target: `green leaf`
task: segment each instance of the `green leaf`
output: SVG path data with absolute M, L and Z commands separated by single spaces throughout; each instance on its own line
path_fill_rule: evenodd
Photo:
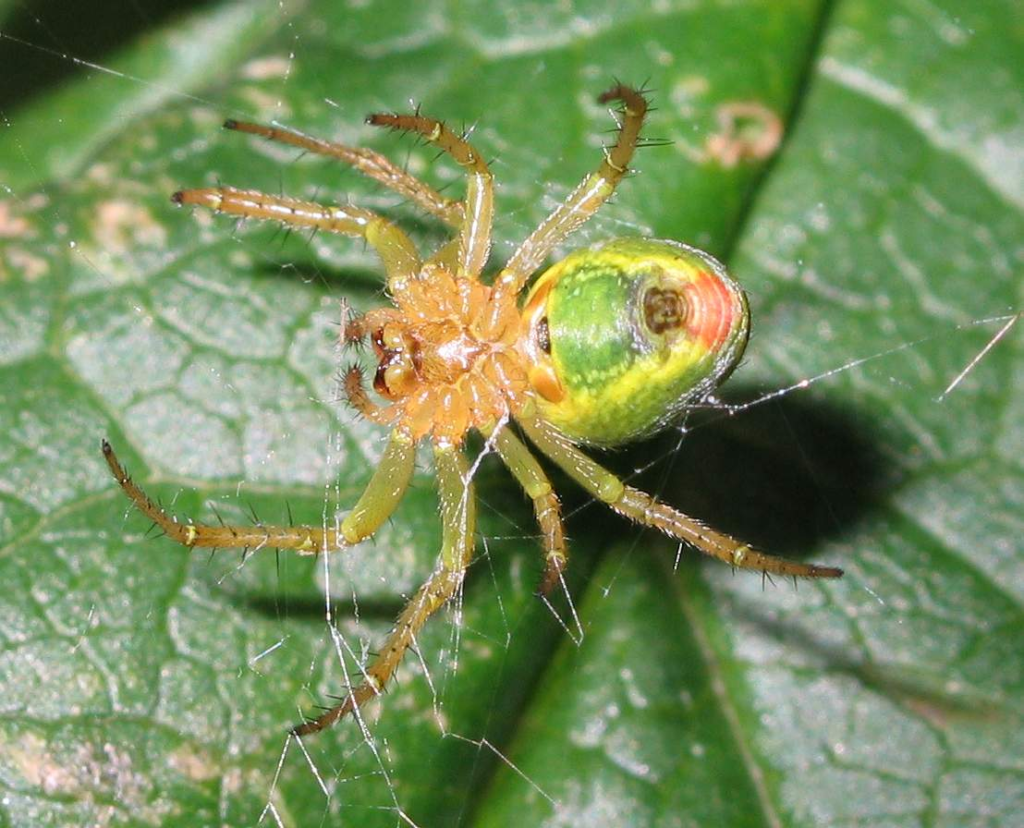
M 123 74 L 79 75 L 9 111 L 0 142 L 0 532 L 0 825 L 205 824 L 512 825 L 1009 825 L 1024 808 L 1021 627 L 1024 574 L 1024 378 L 1019 314 L 1024 231 L 1022 30 L 1012 1 L 697 2 L 651 4 L 446 4 L 221 3 L 159 26 L 99 63 Z M 534 598 L 541 558 L 530 506 L 490 456 L 477 471 L 482 536 L 462 601 L 432 620 L 386 699 L 365 712 L 370 740 L 352 720 L 297 745 L 285 729 L 341 688 L 431 567 L 440 539 L 431 470 L 424 464 L 399 511 L 373 542 L 326 560 L 219 552 L 212 560 L 152 537 L 108 476 L 98 444 L 107 435 L 139 482 L 183 516 L 316 523 L 353 503 L 380 455 L 382 434 L 337 403 L 339 298 L 366 309 L 384 302 L 374 256 L 348 239 L 290 235 L 172 207 L 167 196 L 179 187 L 221 182 L 367 206 L 395 215 L 426 246 L 444 232 L 345 168 L 218 129 L 225 117 L 281 122 L 312 134 L 379 148 L 438 186 L 462 186 L 454 166 L 413 142 L 363 126 L 365 113 L 411 106 L 468 125 L 499 180 L 496 263 L 597 163 L 610 116 L 593 99 L 615 76 L 654 88 L 649 136 L 674 142 L 638 153 L 639 171 L 572 245 L 636 232 L 695 243 L 724 258 L 750 294 L 754 332 L 745 362 L 722 393 L 732 404 L 771 396 L 731 416 L 699 411 L 678 432 L 602 459 L 668 501 L 776 554 L 844 566 L 839 583 L 763 584 L 624 524 L 556 478 L 569 517 L 571 602 Z M 0 35 L 0 66 L 16 59 L 13 42 Z M 728 141 L 728 115 L 748 140 Z M 331 639 L 325 591 L 340 638 Z
M 15 20 L 16 33 L 0 37 L 0 41 L 11 52 L 5 62 L 9 73 L 33 83 L 26 57 L 52 70 L 52 64 L 83 67 L 79 80 L 28 102 L 6 125 L 5 144 L 13 150 L 0 158 L 0 178 L 7 186 L 26 189 L 70 177 L 94 159 L 98 149 L 109 140 L 132 129 L 132 119 L 142 119 L 172 100 L 202 102 L 192 94 L 206 87 L 210 78 L 236 71 L 239 63 L 251 54 L 253 46 L 284 26 L 301 5 L 294 2 L 290 11 L 274 0 L 249 3 L 224 3 L 203 13 L 181 18 L 139 37 L 132 46 L 97 63 L 67 51 L 62 38 L 49 30 L 45 14 L 31 20 L 59 45 L 58 49 L 24 40 Z M 145 9 L 134 7 L 132 16 L 147 17 Z M 70 25 L 80 30 L 81 22 Z

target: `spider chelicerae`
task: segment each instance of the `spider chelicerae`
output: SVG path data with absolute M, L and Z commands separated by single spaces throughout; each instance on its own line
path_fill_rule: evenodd
M 292 729 L 299 736 L 323 730 L 382 692 L 425 622 L 460 590 L 474 550 L 475 502 L 470 471 L 462 446 L 471 428 L 481 433 L 531 499 L 541 532 L 544 555 L 542 594 L 562 583 L 568 557 L 558 498 L 528 442 L 597 499 L 628 519 L 657 529 L 735 567 L 797 577 L 838 578 L 840 569 L 778 559 L 713 529 L 621 481 L 580 449 L 580 445 L 615 446 L 661 429 L 720 384 L 738 363 L 747 341 L 749 317 L 745 296 L 720 263 L 707 254 L 677 242 L 623 238 L 574 252 L 537 278 L 524 301 L 518 300 L 529 279 L 555 248 L 599 209 L 627 173 L 648 108 L 643 92 L 620 83 L 601 95 L 599 101 L 620 103 L 618 135 L 601 163 L 520 245 L 489 285 L 480 279 L 490 253 L 493 212 L 493 177 L 480 152 L 443 122 L 420 114 L 372 114 L 367 123 L 415 133 L 444 151 L 467 172 L 466 196 L 460 201 L 448 198 L 374 151 L 325 141 L 285 129 L 229 120 L 225 127 L 342 161 L 400 194 L 455 230 L 455 237 L 424 260 L 408 236 L 388 218 L 355 206 L 333 206 L 226 186 L 181 190 L 171 200 L 228 214 L 361 237 L 380 255 L 392 304 L 355 317 L 343 309 L 340 341 L 346 346 L 369 340 L 379 364 L 371 385 L 382 401 L 372 400 L 359 367 L 344 374 L 343 392 L 357 413 L 392 431 L 383 458 L 349 514 L 323 526 L 213 525 L 179 520 L 154 503 L 128 476 L 106 440 L 102 449 L 112 474 L 134 505 L 174 540 L 190 548 L 289 549 L 306 556 L 337 551 L 370 537 L 393 512 L 412 478 L 417 444 L 426 438 L 432 443 L 441 508 L 442 546 L 433 572 L 407 603 L 383 647 L 336 706 Z

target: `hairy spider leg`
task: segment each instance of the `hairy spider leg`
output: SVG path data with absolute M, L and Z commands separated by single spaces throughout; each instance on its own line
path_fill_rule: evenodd
M 172 201 L 181 204 L 192 204 L 202 206 L 215 212 L 263 220 L 269 220 L 296 227 L 316 228 L 344 235 L 363 238 L 376 250 L 384 265 L 389 285 L 415 276 L 420 270 L 421 262 L 418 251 L 407 235 L 391 221 L 371 211 L 351 206 L 328 206 L 287 196 L 275 196 L 254 190 L 222 186 L 211 188 L 182 189 L 172 195 Z
M 594 497 L 604 502 L 616 512 L 640 524 L 656 528 L 673 538 L 683 541 L 705 554 L 738 568 L 759 570 L 764 573 L 800 577 L 833 579 L 843 576 L 842 569 L 792 561 L 765 554 L 670 507 L 644 492 L 624 484 L 619 478 L 587 456 L 552 426 L 536 416 L 520 416 L 517 421 L 531 441 L 547 456 Z
M 450 130 L 442 121 L 417 114 L 407 115 L 375 113 L 366 118 L 368 124 L 417 133 L 450 155 L 467 173 L 467 188 L 464 203 L 464 218 L 460 232 L 456 275 L 463 278 L 478 278 L 484 267 L 490 251 L 494 204 L 492 175 L 486 162 L 473 145 Z
M 536 459 L 529 450 L 507 427 L 503 426 L 494 438 L 495 446 L 500 458 L 532 502 L 536 520 L 540 528 L 545 561 L 545 567 L 539 590 L 540 594 L 548 595 L 561 580 L 568 561 L 568 550 L 566 544 L 559 500 L 547 476 Z
M 401 409 L 394 406 L 381 406 L 370 399 L 363 384 L 363 372 L 359 365 L 353 365 L 345 373 L 342 383 L 343 390 L 350 405 L 362 416 L 379 425 L 392 425 L 401 413 Z
M 649 106 L 642 93 L 626 85 L 620 84 L 599 95 L 598 102 L 620 101 L 623 105 L 616 144 L 605 151 L 605 156 L 597 171 L 586 177 L 521 244 L 508 261 L 495 282 L 495 308 L 500 306 L 499 297 L 518 294 L 529 278 L 543 263 L 554 248 L 590 218 L 605 203 L 629 169 L 629 165 L 639 140 L 641 128 Z
M 413 176 L 380 153 L 365 148 L 349 146 L 321 139 L 290 129 L 228 119 L 223 125 L 225 129 L 256 135 L 270 141 L 286 144 L 309 152 L 339 160 L 394 191 L 411 200 L 428 213 L 455 227 L 461 226 L 464 214 L 462 202 L 446 198 L 431 186 Z
M 173 540 L 189 548 L 240 548 L 255 551 L 265 548 L 290 549 L 306 556 L 335 551 L 371 536 L 393 512 L 407 488 L 414 469 L 416 445 L 403 430 L 395 429 L 392 434 L 381 461 L 353 509 L 338 526 L 212 525 L 179 520 L 170 515 L 150 498 L 126 473 L 109 442 L 103 441 L 102 450 L 110 471 L 120 487 L 140 512 L 154 522 Z
M 436 569 L 405 606 L 379 654 L 363 672 L 363 682 L 351 689 L 343 701 L 316 718 L 294 728 L 292 734 L 302 736 L 320 731 L 352 712 L 357 712 L 362 704 L 383 693 L 408 648 L 414 645 L 417 635 L 430 616 L 447 603 L 460 589 L 473 552 L 475 525 L 475 496 L 465 457 L 460 449 L 450 446 L 439 446 L 434 449 L 441 509 L 442 531 L 442 547 Z

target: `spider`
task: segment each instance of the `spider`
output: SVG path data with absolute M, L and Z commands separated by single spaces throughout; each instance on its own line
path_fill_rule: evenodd
M 107 440 L 101 446 L 111 473 L 129 499 L 173 540 L 190 548 L 289 549 L 312 556 L 352 546 L 372 535 L 393 512 L 411 480 L 418 442 L 432 443 L 442 522 L 442 546 L 433 572 L 408 601 L 379 653 L 337 705 L 291 729 L 296 737 L 321 731 L 381 694 L 425 622 L 460 590 L 474 550 L 475 500 L 463 443 L 471 428 L 481 433 L 531 500 L 544 545 L 543 595 L 561 583 L 568 559 L 558 496 L 525 439 L 595 498 L 634 522 L 654 528 L 734 567 L 796 577 L 839 578 L 843 570 L 773 557 L 701 523 L 624 482 L 585 454 L 580 446 L 613 447 L 661 429 L 724 381 L 740 359 L 748 337 L 749 313 L 744 293 L 719 262 L 702 251 L 674 242 L 624 237 L 574 252 L 539 276 L 522 303 L 518 299 L 531 276 L 555 248 L 600 208 L 628 171 L 648 108 L 644 92 L 619 83 L 597 99 L 620 104 L 617 137 L 599 166 L 522 243 L 489 284 L 480 279 L 491 248 L 493 177 L 480 152 L 443 122 L 420 114 L 372 114 L 368 124 L 417 134 L 446 153 L 466 171 L 465 199 L 450 200 L 374 151 L 337 144 L 281 128 L 228 120 L 224 127 L 340 160 L 403 196 L 456 230 L 453 238 L 424 260 L 407 235 L 388 218 L 358 207 L 323 204 L 226 186 L 178 191 L 171 201 L 233 215 L 364 238 L 381 259 L 392 304 L 355 317 L 344 307 L 340 337 L 343 347 L 369 340 L 379 363 L 371 385 L 381 401 L 372 400 L 358 366 L 343 373 L 342 388 L 352 408 L 371 421 L 391 430 L 381 461 L 350 513 L 325 526 L 215 525 L 179 520 L 154 503 L 126 473 Z

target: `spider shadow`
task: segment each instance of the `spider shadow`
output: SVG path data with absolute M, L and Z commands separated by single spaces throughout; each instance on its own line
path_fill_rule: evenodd
M 773 554 L 797 559 L 815 554 L 824 542 L 842 535 L 871 513 L 900 478 L 878 450 L 870 422 L 850 409 L 794 393 L 732 417 L 711 410 L 690 416 L 685 436 L 674 430 L 625 450 L 594 455 L 640 487 L 678 507 Z M 733 609 L 771 635 L 825 659 L 833 671 L 849 674 L 887 694 L 943 717 L 988 715 L 988 711 L 963 708 L 955 700 L 903 676 L 886 674 L 860 662 L 854 653 L 818 639 L 812 630 L 792 627 L 755 605 L 743 604 Z M 568 593 L 578 600 L 604 554 L 622 537 L 637 537 L 640 531 L 582 493 L 562 475 L 553 472 L 555 488 L 563 498 L 573 554 L 568 575 Z M 531 631 L 516 636 L 515 652 L 509 646 L 509 662 L 524 665 L 515 676 L 515 691 L 501 695 L 504 710 L 486 736 L 496 745 L 508 745 L 513 725 L 528 707 L 544 670 L 566 639 L 555 620 L 537 601 L 533 612 L 518 615 L 514 629 Z M 511 516 L 514 526 L 529 526 L 532 516 L 528 502 L 509 475 L 493 464 L 476 480 L 482 498 L 497 504 L 503 517 Z M 289 597 L 286 614 L 322 620 L 324 597 L 308 594 Z M 359 614 L 378 619 L 394 619 L 404 601 L 399 596 L 370 603 L 360 598 Z M 282 613 L 277 601 L 259 595 L 241 594 L 234 600 L 267 615 Z M 540 575 L 539 554 L 519 543 L 515 552 Z M 485 784 L 495 765 L 493 761 L 476 767 L 473 778 Z M 487 567 L 473 566 L 469 573 L 469 581 L 490 579 Z M 352 614 L 352 604 L 339 600 L 334 607 L 339 618 Z M 739 388 L 739 397 L 752 398 L 754 390 Z M 651 551 L 664 559 L 664 544 Z M 551 601 L 559 608 L 564 598 L 556 595 Z M 468 583 L 466 589 L 475 593 L 479 585 Z
M 899 476 L 885 461 L 873 438 L 871 425 L 848 408 L 792 393 L 732 416 L 716 410 L 696 411 L 688 418 L 685 434 L 673 429 L 627 450 L 606 453 L 600 459 L 636 485 L 679 509 L 774 555 L 800 559 L 816 553 L 822 543 L 840 536 L 872 510 L 899 481 Z M 586 534 L 606 538 L 610 525 L 596 518 L 587 522 Z M 760 391 L 740 386 L 731 390 L 735 399 L 753 399 Z

